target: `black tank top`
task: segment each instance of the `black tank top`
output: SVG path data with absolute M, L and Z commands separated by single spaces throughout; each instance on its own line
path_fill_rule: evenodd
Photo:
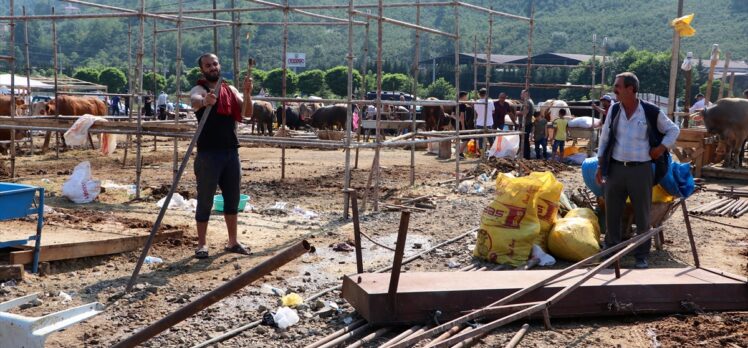
M 222 115 L 217 113 L 218 107 L 218 101 L 213 107 L 202 131 L 197 141 L 198 151 L 205 150 L 216 150 L 237 149 L 239 145 L 235 120 L 229 115 Z M 205 106 L 196 111 L 196 115 L 198 122 L 201 120 L 205 110 Z

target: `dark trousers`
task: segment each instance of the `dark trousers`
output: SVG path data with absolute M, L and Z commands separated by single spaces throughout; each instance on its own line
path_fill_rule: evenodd
M 650 229 L 650 213 L 651 207 L 653 174 L 650 162 L 633 166 L 625 166 L 621 163 L 611 161 L 609 172 L 604 188 L 606 219 L 606 227 L 605 242 L 608 247 L 618 244 L 622 241 L 623 214 L 626 204 L 627 197 L 631 198 L 637 234 L 642 234 Z M 651 245 L 651 238 L 634 250 L 634 256 L 638 259 L 644 259 L 648 256 Z
M 547 159 L 547 138 L 544 138 L 540 139 L 535 139 L 535 149 L 536 159 Z
M 532 158 L 531 157 L 531 151 L 530 146 L 531 148 L 530 139 L 530 134 L 532 133 L 533 127 L 532 123 L 524 125 L 524 133 L 525 133 L 523 141 L 523 158 L 528 159 Z
M 564 156 L 564 152 L 565 140 L 555 140 L 552 144 L 552 155 L 555 156 L 558 149 L 559 153 L 559 158 L 563 158 Z
M 196 177 L 197 189 L 197 205 L 195 219 L 198 222 L 207 222 L 209 219 L 217 186 L 221 188 L 222 195 L 224 200 L 224 215 L 236 215 L 238 212 L 238 207 L 240 195 L 241 167 L 237 149 L 228 149 L 226 150 L 212 150 L 198 151 L 194 161 L 194 172 Z

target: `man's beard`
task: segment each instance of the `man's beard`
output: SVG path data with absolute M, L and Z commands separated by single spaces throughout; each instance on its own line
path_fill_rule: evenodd
M 220 71 L 216 71 L 215 73 L 206 73 L 205 76 L 206 80 L 210 82 L 217 82 L 220 76 Z

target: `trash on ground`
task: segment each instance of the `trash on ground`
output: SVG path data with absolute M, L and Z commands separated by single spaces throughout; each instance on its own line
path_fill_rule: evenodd
M 319 215 L 313 211 L 304 209 L 299 206 L 295 206 L 292 210 L 293 213 L 303 216 L 306 219 L 314 219 L 318 217 Z
M 162 259 L 158 257 L 150 256 L 146 256 L 145 260 L 143 261 L 147 264 L 156 264 L 163 263 L 163 259 Z
M 168 209 L 177 210 L 196 211 L 197 201 L 198 200 L 194 199 L 185 200 L 183 196 L 178 193 L 174 193 L 169 203 Z M 166 197 L 164 197 L 158 201 L 156 205 L 160 208 L 163 207 Z
M 586 207 L 581 209 L 585 211 L 572 211 L 571 215 L 558 220 L 551 231 L 548 238 L 548 247 L 551 253 L 555 256 L 565 260 L 574 262 L 582 260 L 599 252 L 600 251 L 599 238 L 600 228 L 596 217 L 593 212 L 591 217 Z
M 299 317 L 296 311 L 290 308 L 286 307 L 280 307 L 273 316 L 273 319 L 278 328 L 285 329 L 299 322 Z
M 60 301 L 64 304 L 68 302 L 72 301 L 72 296 L 62 291 L 60 291 L 58 297 L 62 300 Z
M 282 297 L 281 300 L 282 305 L 286 307 L 294 308 L 299 305 L 303 303 L 303 298 L 299 295 L 296 293 L 291 293 Z
M 541 266 L 553 266 L 556 262 L 555 258 L 551 255 L 543 251 L 542 248 L 537 245 L 533 245 L 532 250 L 531 258 L 539 260 L 538 265 Z
M 353 246 L 352 246 L 347 243 L 338 243 L 334 245 L 333 248 L 334 251 L 351 252 L 355 250 Z
M 263 209 L 262 213 L 268 215 L 287 215 L 289 211 L 289 203 L 280 201 L 274 204 Z
M 272 286 L 267 284 L 263 284 L 261 287 L 261 291 L 264 293 L 269 294 L 273 294 L 280 297 L 284 296 L 286 294 L 285 290 L 278 288 Z
M 91 173 L 91 166 L 89 161 L 83 161 L 75 167 L 71 176 L 62 186 L 62 194 L 75 203 L 89 203 L 96 199 L 101 191 L 101 185 L 99 180 L 92 180 Z

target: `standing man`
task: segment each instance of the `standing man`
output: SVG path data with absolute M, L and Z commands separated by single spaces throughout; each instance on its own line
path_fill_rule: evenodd
M 498 100 L 494 102 L 494 106 L 493 119 L 494 129 L 503 130 L 505 125 L 505 116 L 513 112 L 510 105 L 506 100 L 506 93 L 502 92 L 498 95 Z
M 707 105 L 706 103 L 705 96 L 700 93 L 696 95 L 696 102 L 689 108 L 689 112 L 693 113 L 694 112 L 704 109 Z
M 619 102 L 613 105 L 609 111 L 602 129 L 598 157 L 599 165 L 596 175 L 597 183 L 603 185 L 606 208 L 606 224 L 605 247 L 610 247 L 621 242 L 622 234 L 622 216 L 628 196 L 631 200 L 638 234 L 647 232 L 650 227 L 650 216 L 652 193 L 652 188 L 664 175 L 660 165 L 669 158 L 669 150 L 675 143 L 680 130 L 657 106 L 638 99 L 636 95 L 639 87 L 639 79 L 632 73 L 626 72 L 615 76 L 614 91 Z M 647 258 L 651 244 L 651 238 L 634 251 L 635 267 L 641 269 L 648 268 Z M 651 170 L 655 161 L 655 173 Z
M 485 127 L 489 129 L 493 129 L 493 122 L 494 104 L 487 97 L 487 92 L 485 88 L 481 88 L 479 91 L 479 95 L 480 99 L 474 104 L 476 116 L 475 123 L 475 129 L 483 129 L 485 125 Z M 478 138 L 479 149 L 483 150 L 484 138 Z M 489 138 L 489 145 L 492 144 L 492 139 Z
M 521 98 L 523 102 L 521 109 L 517 113 L 518 116 L 520 116 L 520 122 L 523 126 L 524 133 L 523 146 L 523 158 L 530 159 L 530 135 L 533 129 L 533 120 L 532 116 L 534 115 L 535 107 L 534 103 L 530 97 L 529 90 L 522 90 L 521 94 Z
M 600 102 L 600 106 L 597 105 L 593 103 L 592 106 L 596 111 L 600 113 L 601 117 L 601 123 L 604 123 L 605 121 L 606 116 L 610 107 L 612 103 L 612 99 L 611 96 L 606 94 L 602 96 L 599 100 Z
M 167 119 L 166 118 L 166 110 L 168 99 L 168 95 L 163 91 L 162 90 L 157 99 L 158 119 L 163 120 Z
M 239 144 L 236 131 L 236 124 L 242 120 L 242 110 L 243 100 L 236 89 L 225 82 L 220 86 L 216 86 L 222 70 L 217 56 L 211 53 L 201 55 L 197 62 L 204 77 L 190 91 L 192 105 L 198 121 L 207 116 L 208 118 L 197 140 L 197 154 L 194 161 L 194 169 L 197 186 L 197 206 L 195 215 L 198 238 L 198 247 L 195 253 L 196 258 L 201 259 L 209 257 L 206 241 L 207 228 L 216 188 L 220 186 L 224 202 L 224 216 L 228 234 L 228 242 L 224 249 L 229 252 L 249 255 L 251 250 L 237 242 L 237 217 L 240 194 L 241 169 L 238 152 Z M 251 76 L 246 76 L 243 85 L 244 95 L 251 96 L 252 85 Z M 209 115 L 203 115 L 207 105 L 212 107 Z
M 112 115 L 120 115 L 119 109 L 120 97 L 115 95 L 111 100 L 111 105 Z

